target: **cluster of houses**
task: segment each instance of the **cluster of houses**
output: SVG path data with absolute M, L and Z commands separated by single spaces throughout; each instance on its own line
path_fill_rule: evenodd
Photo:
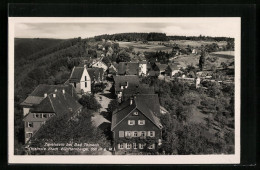
M 45 123 L 54 116 L 66 114 L 70 115 L 71 119 L 80 114 L 82 107 L 78 102 L 80 97 L 91 93 L 91 85 L 103 82 L 105 78 L 105 73 L 112 76 L 116 95 L 120 105 L 112 115 L 111 130 L 113 132 L 114 144 L 115 150 L 132 150 L 137 151 L 145 148 L 154 149 L 161 144 L 161 140 L 162 126 L 157 116 L 163 112 L 165 112 L 160 105 L 158 95 L 154 93 L 154 89 L 148 85 L 140 83 L 139 78 L 148 74 L 146 61 L 134 62 L 128 62 L 112 63 L 108 66 L 99 59 L 88 65 L 84 64 L 74 67 L 68 80 L 63 85 L 51 85 L 39 84 L 36 88 L 20 105 L 23 107 L 25 142 L 27 144 L 30 140 Z M 154 139 L 154 143 L 148 146 L 145 146 L 145 142 L 134 142 L 130 139 L 146 139 L 147 138 Z

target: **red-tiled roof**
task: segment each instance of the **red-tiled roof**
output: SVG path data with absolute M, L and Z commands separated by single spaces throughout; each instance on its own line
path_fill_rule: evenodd
M 128 114 L 136 108 L 137 109 L 141 112 L 151 121 L 159 128 L 162 128 L 162 126 L 159 119 L 155 116 L 160 114 L 160 108 L 158 96 L 157 94 L 143 94 L 139 95 L 136 95 L 132 104 L 131 106 L 130 104 L 130 100 L 128 100 L 123 103 L 124 105 L 124 107 L 123 108 L 112 115 L 111 130 L 113 130 L 122 120 L 126 118 Z

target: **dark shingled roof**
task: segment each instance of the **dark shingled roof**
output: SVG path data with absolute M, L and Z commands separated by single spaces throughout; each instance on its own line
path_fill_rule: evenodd
M 159 76 L 160 74 L 160 72 L 158 71 L 154 71 L 152 70 L 148 72 L 148 75 L 151 76 Z
M 115 91 L 122 91 L 121 87 L 120 89 L 121 85 L 125 86 L 127 81 L 130 86 L 130 84 L 133 85 L 137 85 L 139 84 L 139 80 L 138 76 L 134 75 L 130 75 L 120 76 L 116 75 L 118 76 L 113 76 L 115 84 L 114 83 L 115 89 Z
M 64 95 L 62 92 L 58 92 L 58 91 L 48 95 L 41 103 L 33 108 L 32 108 L 31 112 L 34 113 L 40 112 L 41 113 L 56 113 L 57 115 L 73 113 L 82 107 L 75 99 L 65 92 Z M 56 97 L 53 96 L 53 94 L 56 94 Z
M 70 83 L 76 82 L 80 82 L 82 75 L 84 71 L 84 67 L 74 67 L 73 69 L 70 77 L 69 80 Z
M 125 101 L 124 104 L 127 103 L 123 108 L 112 115 L 112 119 L 111 130 L 112 130 L 125 118 L 126 118 L 129 113 L 136 108 L 137 109 L 141 112 L 150 120 L 159 128 L 160 128 L 161 130 L 162 126 L 159 119 L 155 116 L 158 115 L 160 112 L 160 108 L 158 96 L 157 94 L 142 94 L 140 95 L 136 95 L 136 97 L 135 97 L 132 105 L 130 105 L 130 100 Z
M 129 84 L 128 87 L 129 88 L 123 89 L 123 96 L 124 100 L 127 100 L 132 96 L 136 94 L 154 94 L 154 89 L 153 85 L 152 87 L 147 84 L 141 84 L 137 85 Z
M 91 79 L 91 81 L 102 81 L 103 79 L 104 70 L 102 68 L 98 68 L 95 67 L 91 68 L 87 68 L 87 70 Z
M 34 122 L 38 121 L 43 122 L 43 121 L 47 121 L 50 117 L 47 116 L 45 119 L 45 117 L 37 118 L 34 117 L 34 113 L 29 113 L 24 117 L 23 121 L 29 122 L 30 121 L 34 121 Z M 51 114 L 53 114 L 52 112 Z
M 178 70 L 179 69 L 177 64 L 169 64 L 168 67 L 173 71 L 174 70 Z
M 35 89 L 21 104 L 21 105 L 30 106 L 39 104 L 44 98 L 44 94 L 47 93 L 47 95 L 52 93 L 56 90 L 62 92 L 63 88 L 64 89 L 66 93 L 67 93 L 77 100 L 78 100 L 78 97 L 76 93 L 75 88 L 71 85 L 55 85 L 39 84 Z
M 118 74 L 121 75 L 138 75 L 139 73 L 139 63 L 133 62 L 120 62 L 118 66 Z

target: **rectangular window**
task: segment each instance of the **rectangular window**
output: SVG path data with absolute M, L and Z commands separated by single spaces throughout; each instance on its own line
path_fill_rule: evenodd
M 33 122 L 28 122 L 28 127 L 33 127 Z
M 128 120 L 128 125 L 135 125 L 135 120 Z
M 145 125 L 145 120 L 138 120 L 138 125 Z
M 53 115 L 54 114 L 49 114 L 49 117 L 52 117 Z
M 125 134 L 126 137 L 131 137 L 131 132 L 130 131 L 126 131 Z
M 87 82 L 85 82 L 85 87 L 87 87 Z
M 74 86 L 76 89 L 76 82 L 74 82 Z
M 131 144 L 129 143 L 128 144 L 127 142 L 126 149 L 130 149 L 131 148 Z
M 145 137 L 146 135 L 145 131 L 142 131 L 141 134 L 142 137 Z
M 154 144 L 151 145 L 147 148 L 150 149 L 154 149 L 154 147 L 155 149 Z
M 137 149 L 137 144 L 135 143 L 133 143 L 133 149 Z
M 123 143 L 120 143 L 119 145 L 119 149 L 123 149 L 124 148 Z
M 87 76 L 85 76 L 85 81 L 87 81 Z
M 137 137 L 138 136 L 138 132 L 134 132 L 134 137 Z
M 37 113 L 35 113 L 35 118 L 39 118 L 41 116 Z
M 33 133 L 29 132 L 28 134 L 27 132 L 27 138 L 31 138 Z
M 124 131 L 119 131 L 119 137 L 124 137 Z
M 154 137 L 155 136 L 155 132 L 153 131 L 149 131 L 149 133 L 148 133 L 150 137 Z
M 43 114 L 43 118 L 47 118 L 47 114 Z
M 144 148 L 144 144 L 142 143 L 139 144 L 139 149 L 143 149 Z

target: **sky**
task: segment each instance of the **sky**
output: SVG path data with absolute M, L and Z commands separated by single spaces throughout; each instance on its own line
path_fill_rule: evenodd
M 206 18 L 189 18 L 185 19 L 169 19 L 169 22 L 160 22 L 160 20 L 157 22 L 148 19 L 147 21 L 143 20 L 136 23 L 132 21 L 128 23 L 126 18 L 124 22 L 119 22 L 111 20 L 104 22 L 68 22 L 68 20 L 65 22 L 46 22 L 42 23 L 38 22 L 36 23 L 24 22 L 16 23 L 15 28 L 15 38 L 54 38 L 63 39 L 79 37 L 84 38 L 92 37 L 97 35 L 108 34 L 120 33 L 139 32 L 155 32 L 166 33 L 169 37 L 170 35 L 191 36 L 197 36 L 201 35 L 208 36 L 218 37 L 222 36 L 227 37 L 235 37 L 236 31 L 239 24 L 231 18 L 214 18 L 210 19 Z

